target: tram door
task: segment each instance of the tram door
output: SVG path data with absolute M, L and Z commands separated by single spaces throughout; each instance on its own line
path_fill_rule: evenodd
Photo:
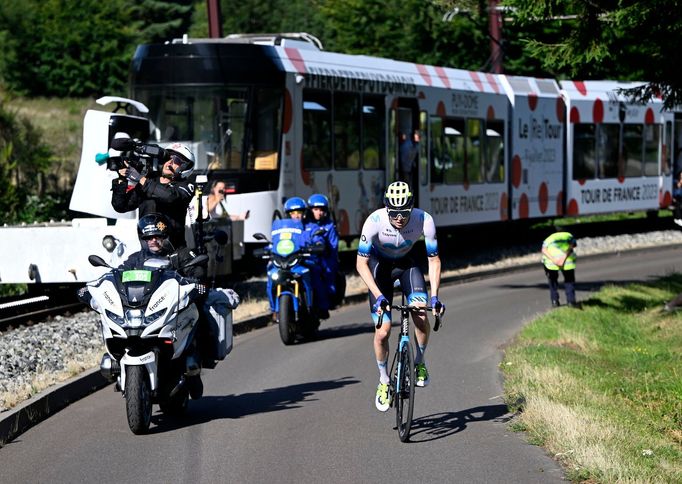
M 387 178 L 389 183 L 398 180 L 407 182 L 412 189 L 416 201 L 418 201 L 419 175 L 420 165 L 420 153 L 423 152 L 420 131 L 420 115 L 416 99 L 402 99 L 398 100 L 398 107 L 391 112 L 390 132 L 392 133 L 390 147 L 391 156 L 389 158 Z

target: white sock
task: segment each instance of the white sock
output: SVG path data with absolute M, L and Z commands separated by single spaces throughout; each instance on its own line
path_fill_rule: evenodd
M 377 360 L 377 364 L 379 369 L 380 377 L 380 383 L 384 384 L 388 384 L 390 380 L 390 379 L 387 372 L 387 360 L 383 361 L 384 362 Z

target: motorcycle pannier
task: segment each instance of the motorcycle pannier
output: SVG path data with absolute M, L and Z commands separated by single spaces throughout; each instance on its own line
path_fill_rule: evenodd
M 231 352 L 233 345 L 233 327 L 231 304 L 229 299 L 222 289 L 209 290 L 205 306 L 208 310 L 206 313 L 209 332 L 211 342 L 207 348 L 209 355 L 205 355 L 217 360 L 223 360 Z

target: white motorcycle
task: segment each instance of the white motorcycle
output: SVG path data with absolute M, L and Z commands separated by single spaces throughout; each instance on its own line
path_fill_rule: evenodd
M 195 280 L 183 277 L 170 267 L 167 259 L 148 259 L 141 270 L 123 270 L 110 267 L 102 258 L 91 254 L 88 261 L 94 266 L 107 267 L 111 270 L 79 291 L 79 298 L 98 312 L 101 318 L 102 333 L 107 352 L 103 357 L 100 366 L 102 374 L 111 381 L 117 381 L 116 390 L 121 391 L 125 399 L 128 424 L 134 434 L 146 433 L 150 426 L 153 403 L 157 403 L 165 414 L 180 415 L 186 410 L 190 396 L 200 398 L 203 388 L 193 392 L 192 383 L 201 371 L 201 360 L 197 351 L 197 334 L 199 323 L 198 299 L 207 289 Z M 222 360 L 232 348 L 231 316 L 228 329 L 223 318 L 219 344 L 223 346 L 213 356 Z M 207 256 L 197 256 L 187 267 L 203 263 Z

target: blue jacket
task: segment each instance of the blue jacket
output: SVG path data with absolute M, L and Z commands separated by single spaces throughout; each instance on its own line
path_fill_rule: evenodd
M 324 243 L 326 249 L 320 258 L 327 271 L 336 272 L 338 269 L 338 234 L 334 223 L 327 217 L 319 221 L 308 221 L 305 225 L 305 229 L 308 234 L 308 239 L 314 243 Z M 316 236 L 312 235 L 319 229 L 324 229 L 324 233 Z

